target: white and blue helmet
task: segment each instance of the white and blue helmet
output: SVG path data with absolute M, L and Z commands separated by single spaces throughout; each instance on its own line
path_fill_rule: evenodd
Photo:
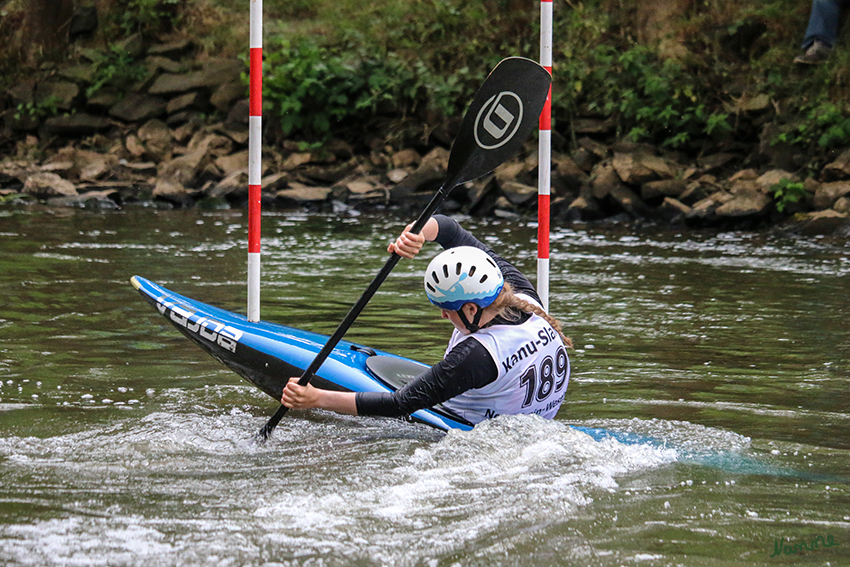
M 430 263 L 426 271 L 424 282 L 425 291 L 431 303 L 442 309 L 458 312 L 465 303 L 471 302 L 483 309 L 493 303 L 504 286 L 504 277 L 494 260 L 482 250 L 468 245 L 449 249 L 436 256 Z

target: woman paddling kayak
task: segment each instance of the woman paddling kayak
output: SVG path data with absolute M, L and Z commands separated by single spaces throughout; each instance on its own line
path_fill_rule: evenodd
M 501 414 L 537 414 L 550 419 L 555 416 L 564 398 L 569 379 L 570 367 L 567 351 L 573 344 L 561 331 L 559 323 L 542 309 L 539 297 L 530 281 L 514 266 L 497 255 L 451 218 L 435 214 L 417 235 L 410 233 L 410 225 L 388 248 L 388 252 L 413 260 L 426 241 L 435 241 L 445 249 L 427 267 L 424 284 L 427 297 L 455 327 L 443 360 L 425 371 L 400 389 L 391 393 L 333 391 L 298 385 L 298 377 L 291 378 L 283 391 L 281 403 L 291 409 L 324 409 L 352 415 L 398 417 L 441 404 L 474 424 Z

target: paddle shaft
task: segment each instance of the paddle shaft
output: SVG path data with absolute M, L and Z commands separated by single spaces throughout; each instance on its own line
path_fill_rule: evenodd
M 402 257 L 394 252 L 350 311 L 301 376 L 297 384 L 306 386 L 345 334 L 391 272 Z M 418 234 L 432 215 L 442 203 L 448 195 L 457 185 L 456 177 L 449 182 L 446 182 L 434 195 L 426 208 L 416 221 L 410 231 L 414 234 Z M 264 439 L 268 438 L 280 421 L 286 414 L 289 408 L 282 404 L 258 434 Z

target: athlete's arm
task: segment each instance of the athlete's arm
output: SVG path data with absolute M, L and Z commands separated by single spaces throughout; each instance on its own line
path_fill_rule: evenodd
M 298 385 L 299 377 L 292 377 L 284 388 L 281 400 L 283 405 L 291 409 L 324 409 L 350 415 L 357 415 L 355 396 L 354 392 L 346 392 L 334 391 L 316 388 L 310 384 L 303 386 Z
M 392 393 L 361 392 L 356 394 L 356 410 L 358 415 L 369 415 L 391 417 L 408 415 L 421 409 L 433 407 L 469 390 L 484 387 L 498 378 L 498 369 L 491 355 L 483 345 L 472 337 L 460 343 L 448 353 L 444 359 L 412 380 L 402 388 Z

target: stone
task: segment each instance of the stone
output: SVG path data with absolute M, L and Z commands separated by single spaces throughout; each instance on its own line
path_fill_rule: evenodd
M 376 187 L 371 183 L 364 181 L 353 181 L 346 184 L 345 186 L 348 191 L 354 194 L 366 194 L 375 191 Z
M 831 209 L 828 210 L 797 214 L 784 225 L 785 228 L 805 236 L 829 235 L 850 230 L 850 216 Z
M 205 99 L 199 92 L 193 91 L 182 95 L 172 99 L 167 103 L 166 111 L 169 115 L 189 108 L 194 108 L 203 109 L 205 105 Z
M 590 186 L 592 190 L 592 194 L 595 199 L 601 200 L 608 196 L 612 189 L 622 185 L 622 181 L 611 164 L 600 163 L 595 167 L 591 177 Z
M 281 190 L 275 193 L 275 204 L 279 206 L 295 206 L 307 204 L 314 204 L 327 201 L 331 192 L 331 188 L 319 187 L 310 187 L 298 184 L 293 184 L 291 188 Z
M 609 196 L 620 208 L 634 217 L 639 218 L 651 217 L 651 211 L 635 192 L 623 185 L 619 185 L 612 188 Z
M 214 108 L 222 112 L 228 112 L 235 102 L 246 96 L 247 92 L 247 88 L 240 83 L 231 83 L 222 85 L 215 89 L 210 98 L 210 102 Z
M 168 58 L 179 58 L 189 53 L 195 47 L 192 41 L 188 39 L 183 39 L 172 42 L 151 46 L 148 50 L 148 55 L 160 56 Z
M 155 74 L 160 72 L 176 74 L 184 71 L 184 67 L 180 62 L 161 56 L 150 56 L 145 59 L 145 64 L 149 72 Z
M 565 213 L 566 219 L 574 221 L 589 221 L 599 219 L 603 217 L 603 213 L 597 201 L 586 193 L 582 193 L 570 203 Z
M 182 185 L 192 183 L 200 171 L 207 155 L 206 147 L 195 151 L 163 163 L 158 168 L 158 174 L 161 179 L 171 180 Z
M 186 73 L 167 73 L 160 75 L 148 89 L 148 95 L 176 95 L 199 89 L 212 89 L 217 88 L 224 84 L 239 82 L 244 65 L 239 61 L 229 60 L 213 60 L 206 63 L 202 70 Z
M 750 113 L 757 113 L 766 111 L 772 107 L 769 94 L 762 93 L 754 96 L 751 96 L 746 94 L 737 100 L 735 104 L 737 110 Z
M 763 192 L 768 192 L 775 185 L 786 179 L 793 181 L 797 181 L 800 179 L 797 176 L 787 171 L 780 169 L 775 169 L 767 172 L 758 177 L 755 182 Z
M 37 84 L 34 95 L 35 103 L 53 106 L 59 110 L 68 111 L 72 109 L 80 95 L 80 88 L 76 83 L 67 81 L 48 81 Z
M 768 213 L 773 204 L 773 200 L 768 196 L 761 192 L 757 191 L 745 191 L 734 195 L 732 199 L 722 204 L 714 210 L 714 214 L 718 217 L 725 217 L 729 218 L 744 217 L 762 216 Z
M 725 203 L 735 198 L 734 196 L 727 192 L 719 191 L 694 204 L 691 211 L 685 216 L 689 219 L 698 219 L 703 220 L 712 218 L 716 210 Z
M 668 179 L 673 177 L 673 172 L 664 160 L 659 157 L 641 153 L 632 154 L 624 153 L 615 153 L 612 164 L 617 173 L 622 181 L 630 185 L 640 185 L 647 182 L 659 179 Z
M 833 206 L 833 210 L 846 215 L 850 215 L 850 197 L 845 196 L 838 199 Z
M 613 133 L 616 128 L 616 120 L 612 118 L 605 119 L 587 118 L 577 118 L 572 121 L 572 129 L 577 133 L 583 134 L 604 135 Z
M 95 65 L 72 65 L 70 66 L 61 68 L 57 73 L 59 77 L 80 85 L 88 85 L 93 83 L 96 69 Z
M 674 179 L 651 181 L 643 184 L 641 187 L 641 199 L 648 200 L 657 199 L 663 197 L 677 197 L 685 192 L 688 185 L 684 180 Z
M 719 153 L 697 158 L 697 164 L 704 173 L 706 173 L 717 170 L 727 165 L 737 159 L 736 155 L 729 153 Z
M 390 199 L 393 203 L 397 203 L 405 201 L 422 191 L 427 191 L 436 190 L 443 181 L 445 174 L 445 170 L 442 166 L 442 161 L 438 155 L 434 155 L 428 154 L 432 159 L 424 159 L 418 168 L 395 186 L 390 189 Z
M 817 189 L 814 196 L 813 203 L 814 208 L 820 210 L 832 208 L 836 201 L 843 196 L 850 194 L 850 180 L 846 181 L 838 181 L 826 183 L 822 183 Z
M 225 176 L 229 176 L 240 171 L 247 171 L 249 162 L 249 153 L 247 149 L 236 153 L 216 158 L 215 163 L 218 168 L 222 171 Z
M 122 101 L 122 93 L 110 89 L 102 88 L 90 96 L 87 101 L 87 105 L 91 110 L 100 111 L 107 110 Z
M 30 175 L 24 183 L 23 192 L 34 196 L 38 198 L 45 198 L 57 196 L 70 196 L 77 195 L 78 193 L 75 185 L 69 181 L 52 172 L 41 172 Z
M 598 160 L 605 159 L 608 155 L 608 147 L 590 138 L 584 137 L 577 140 L 578 146 L 593 155 Z
M 416 150 L 408 148 L 400 151 L 393 154 L 391 160 L 394 168 L 399 168 L 410 167 L 418 165 L 422 159 L 420 155 Z
M 105 118 L 85 113 L 77 113 L 65 115 L 49 117 L 45 122 L 45 128 L 48 133 L 56 135 L 73 137 L 82 136 L 88 136 L 101 131 L 107 130 L 113 125 L 111 121 Z
M 192 200 L 189 192 L 180 181 L 175 178 L 160 177 L 157 181 L 153 190 L 152 196 L 181 206 L 188 206 Z
M 500 165 L 493 171 L 498 182 L 504 182 L 516 180 L 516 179 L 521 177 L 527 171 L 524 163 L 516 159 L 512 159 Z
M 312 154 L 308 152 L 304 152 L 300 153 L 293 153 L 288 156 L 282 165 L 282 169 L 290 171 L 310 162 L 312 159 Z
M 144 145 L 144 150 L 142 155 L 147 155 L 151 159 L 158 161 L 170 159 L 172 154 L 173 134 L 171 130 L 165 123 L 158 119 L 151 119 L 144 123 L 137 131 L 138 138 Z M 128 137 L 128 151 L 130 148 L 130 142 Z M 135 151 L 130 152 L 136 155 Z
M 394 169 L 387 172 L 387 179 L 392 183 L 398 184 L 402 181 L 408 176 L 410 172 L 406 170 L 402 169 Z
M 833 181 L 845 179 L 850 179 L 850 149 L 849 149 L 840 154 L 838 158 L 824 167 L 821 173 L 822 180 L 827 181 Z
M 208 196 L 218 198 L 225 197 L 231 200 L 240 200 L 248 198 L 249 182 L 247 171 L 236 171 L 228 175 L 218 183 L 213 185 L 211 189 L 207 192 Z M 268 190 L 269 186 L 265 183 L 263 183 L 263 188 Z
M 669 222 L 674 222 L 680 219 L 686 218 L 692 209 L 688 206 L 674 198 L 670 197 L 665 197 L 661 205 L 658 209 L 658 213 L 661 217 Z
M 745 169 L 739 171 L 730 177 L 729 181 L 733 182 L 741 180 L 749 180 L 753 181 L 759 178 L 758 172 L 754 169 Z
M 555 176 L 559 178 L 569 186 L 577 188 L 589 183 L 589 177 L 585 171 L 581 169 L 572 157 L 564 155 L 557 155 L 553 157 L 553 162 L 556 166 L 554 171 Z
M 117 51 L 129 56 L 131 59 L 138 59 L 144 55 L 146 46 L 143 34 L 138 32 L 116 43 L 114 47 Z
M 514 181 L 509 181 L 500 184 L 501 188 L 503 194 L 511 204 L 519 206 L 525 205 L 531 202 L 536 198 L 538 191 L 537 187 L 524 184 Z
M 77 195 L 57 197 L 53 197 L 47 200 L 48 205 L 55 206 L 61 206 L 83 208 L 93 210 L 113 210 L 121 208 L 116 201 L 119 197 L 119 191 L 115 189 L 107 189 L 98 191 L 88 191 Z
M 108 114 L 125 122 L 139 122 L 164 115 L 166 110 L 166 103 L 164 99 L 137 93 L 130 93 L 122 100 L 110 108 Z

